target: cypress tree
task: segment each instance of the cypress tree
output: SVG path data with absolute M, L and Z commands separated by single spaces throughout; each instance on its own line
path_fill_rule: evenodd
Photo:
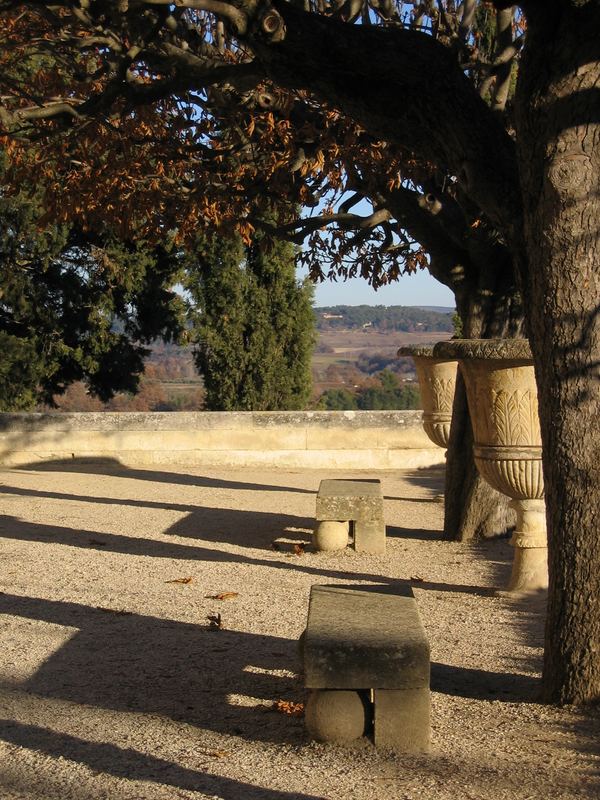
M 292 410 L 305 408 L 312 389 L 310 363 L 315 340 L 315 320 L 312 308 L 313 288 L 309 282 L 298 283 L 295 276 L 294 249 L 291 244 L 279 241 L 272 242 L 257 232 L 249 245 L 244 245 L 239 237 L 225 238 L 214 235 L 199 238 L 188 271 L 188 287 L 197 307 L 194 333 L 196 366 L 204 378 L 206 393 L 206 407 L 211 410 Z

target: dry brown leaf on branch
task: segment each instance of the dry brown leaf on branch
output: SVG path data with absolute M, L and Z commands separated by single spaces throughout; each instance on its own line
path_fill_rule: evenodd
M 184 578 L 179 578 L 165 581 L 165 583 L 182 584 L 189 584 L 193 582 L 193 578 L 191 577 L 182 577 Z
M 223 630 L 224 627 L 220 612 L 215 615 L 207 615 L 207 619 L 209 622 L 209 630 Z
M 207 599 L 219 600 L 221 601 L 225 600 L 232 599 L 238 596 L 240 594 L 237 592 L 230 591 L 228 592 L 223 592 L 213 595 L 205 595 L 206 600 Z

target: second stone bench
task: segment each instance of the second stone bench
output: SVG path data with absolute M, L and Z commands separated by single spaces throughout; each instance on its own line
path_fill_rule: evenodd
M 428 751 L 430 734 L 430 655 L 429 646 L 410 585 L 398 584 L 393 586 L 364 586 L 312 585 L 307 624 L 301 647 L 306 688 L 311 690 L 306 707 L 305 722 L 309 733 L 319 741 L 347 742 L 372 732 L 376 746 L 390 747 L 402 752 Z
M 355 550 L 370 553 L 380 554 L 385 552 L 385 525 L 383 511 L 383 498 L 380 480 L 325 479 L 321 481 L 316 500 L 316 519 L 319 523 L 315 533 L 315 549 L 320 550 L 333 550 L 345 548 L 348 540 L 348 526 L 351 525 L 353 536 L 353 545 Z

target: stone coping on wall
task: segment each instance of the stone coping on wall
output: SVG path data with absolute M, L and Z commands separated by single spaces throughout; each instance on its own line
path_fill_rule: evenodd
M 311 411 L 291 412 L 152 412 L 0 413 L 0 464 L 15 466 L 42 461 L 102 459 L 127 464 L 152 463 L 178 463 L 216 465 L 375 469 L 425 466 L 444 462 L 444 451 L 432 445 L 422 428 L 422 411 Z

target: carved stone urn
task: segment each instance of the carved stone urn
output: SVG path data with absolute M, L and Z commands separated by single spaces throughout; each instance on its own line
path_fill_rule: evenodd
M 416 345 L 400 347 L 396 355 L 412 357 L 415 363 L 423 407 L 423 427 L 429 438 L 437 445 L 444 448 L 448 446 L 457 368 L 457 360 L 433 356 L 434 345 Z
M 537 390 L 531 353 L 527 339 L 508 339 L 440 341 L 433 350 L 436 357 L 457 359 L 465 382 L 469 409 L 474 435 L 474 456 L 477 467 L 484 479 L 496 489 L 510 497 L 517 514 L 517 524 L 510 543 L 516 548 L 508 591 L 514 594 L 548 587 L 547 550 L 541 440 L 538 415 Z

